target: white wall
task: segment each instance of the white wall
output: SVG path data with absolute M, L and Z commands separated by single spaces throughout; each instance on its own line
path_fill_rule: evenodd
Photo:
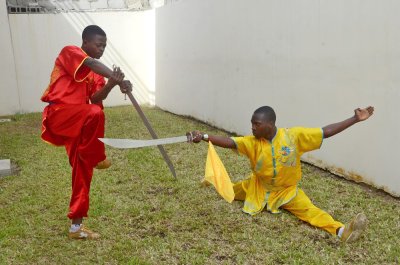
M 350 117 L 356 107 L 375 106 L 376 112 L 369 121 L 356 125 L 345 132 L 324 141 L 322 150 L 310 153 L 304 159 L 355 180 L 372 184 L 400 197 L 400 169 L 397 165 L 397 151 L 400 147 L 400 119 L 396 106 L 400 97 L 400 21 L 398 15 L 400 11 L 400 2 L 395 0 L 380 1 L 368 0 L 309 1 L 251 0 L 185 0 L 156 10 L 156 105 L 171 112 L 192 116 L 222 128 L 242 134 L 250 134 L 250 120 L 252 112 L 261 105 L 270 105 L 277 111 L 277 125 L 281 127 L 297 126 L 318 127 Z
M 18 112 L 32 112 L 41 111 L 45 104 L 40 101 L 40 97 L 48 84 L 55 59 L 64 45 L 81 45 L 81 32 L 87 25 L 96 24 L 103 28 L 107 34 L 108 42 L 104 57 L 100 60 L 110 67 L 115 64 L 121 67 L 128 79 L 132 80 L 134 87 L 134 94 L 140 103 L 154 104 L 155 62 L 154 54 L 155 44 L 154 11 L 147 11 L 143 12 L 92 12 L 88 13 L 78 12 L 51 14 L 13 14 L 8 16 L 11 30 L 13 53 L 8 53 L 11 57 L 14 53 L 18 85 L 8 85 L 9 89 L 19 90 L 20 108 L 7 108 L 5 112 L 1 111 L 0 115 Z M 117 86 L 104 102 L 106 106 L 111 106 L 125 104 L 131 104 L 129 100 L 125 101 Z M 8 73 L 0 73 L 2 80 L 12 81 L 12 76 Z M 8 65 L 9 59 L 1 62 Z M 12 98 L 19 98 L 11 95 L 7 95 Z M 2 99 L 3 97 L 3 83 L 2 88 Z M 11 38 L 5 38 L 6 42 Z
M 5 115 L 17 112 L 20 108 L 19 101 L 19 96 L 15 64 L 12 44 L 9 24 L 8 21 L 6 2 L 0 4 L 0 59 L 1 57 L 0 64 L 0 76 L 1 80 L 0 85 L 0 115 Z

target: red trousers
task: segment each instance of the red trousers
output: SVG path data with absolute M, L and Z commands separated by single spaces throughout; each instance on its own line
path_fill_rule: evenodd
M 104 144 L 97 139 L 104 137 L 104 114 L 102 110 L 99 106 L 91 104 L 74 105 L 58 104 L 53 104 L 46 107 L 43 113 L 42 139 L 55 145 L 64 145 L 66 149 L 72 169 L 72 192 L 68 216 L 71 219 L 76 219 L 86 217 L 89 207 L 89 198 L 90 186 L 93 173 L 93 169 L 98 163 L 106 158 Z

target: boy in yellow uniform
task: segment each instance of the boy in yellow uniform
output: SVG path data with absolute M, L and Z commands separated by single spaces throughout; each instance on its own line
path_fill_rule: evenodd
M 265 208 L 272 213 L 279 213 L 281 208 L 291 212 L 300 219 L 339 237 L 344 242 L 351 242 L 357 240 L 365 229 L 367 224 L 367 217 L 360 212 L 347 226 L 334 220 L 329 214 L 313 205 L 309 198 L 297 185 L 302 176 L 300 158 L 303 153 L 320 148 L 324 138 L 330 137 L 344 130 L 358 122 L 366 120 L 373 114 L 374 108 L 370 106 L 364 109 L 356 108 L 354 116 L 341 122 L 336 123 L 320 128 L 304 128 L 300 127 L 288 128 L 279 128 L 275 127 L 276 116 L 272 107 L 264 106 L 257 109 L 254 113 L 251 120 L 253 136 L 236 137 L 232 138 L 205 134 L 199 131 L 192 132 L 194 142 L 198 143 L 202 140 L 210 141 L 215 145 L 225 148 L 235 149 L 241 154 L 249 157 L 252 173 L 249 178 L 238 183 L 234 184 L 235 200 L 244 200 L 243 212 L 253 215 L 259 213 Z

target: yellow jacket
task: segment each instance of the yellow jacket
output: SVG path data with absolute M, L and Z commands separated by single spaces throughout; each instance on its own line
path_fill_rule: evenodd
M 295 127 L 293 128 L 279 128 L 275 136 L 271 142 L 263 138 L 259 140 L 253 136 L 236 137 L 232 137 L 239 153 L 249 158 L 252 172 L 248 179 L 234 185 L 235 199 L 244 200 L 244 204 L 243 211 L 253 215 L 261 211 L 267 206 L 267 210 L 276 213 L 280 212 L 279 207 L 290 201 L 297 193 L 297 185 L 300 180 L 302 175 L 300 158 L 303 153 L 320 148 L 323 140 L 323 132 L 321 128 L 309 128 Z

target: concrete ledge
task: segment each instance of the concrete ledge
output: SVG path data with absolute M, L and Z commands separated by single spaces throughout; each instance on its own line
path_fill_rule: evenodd
M 6 160 L 0 160 L 0 177 L 4 176 L 8 176 L 11 175 L 11 163 L 9 159 L 4 159 Z

